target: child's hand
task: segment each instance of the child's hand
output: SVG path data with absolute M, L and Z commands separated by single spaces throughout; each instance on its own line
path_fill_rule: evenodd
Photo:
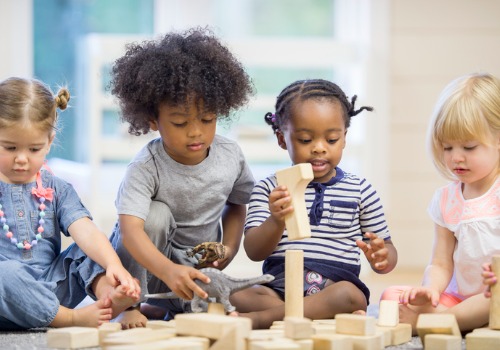
M 193 267 L 176 264 L 173 264 L 171 268 L 166 275 L 167 276 L 165 282 L 176 295 L 183 299 L 190 300 L 192 299 L 194 293 L 205 300 L 208 296 L 207 293 L 194 282 L 195 279 L 198 279 L 205 283 L 210 283 L 209 277 Z
M 220 259 L 218 259 L 212 262 L 207 264 L 207 267 L 213 267 L 222 270 L 231 262 L 234 257 L 234 254 L 232 250 L 229 246 L 225 245 L 224 246 L 224 257 Z
M 127 270 L 120 264 L 110 264 L 106 270 L 106 277 L 111 282 L 109 283 L 114 287 L 121 285 L 127 288 L 126 296 L 136 299 L 139 299 L 141 291 L 141 289 L 137 279 L 133 278 Z
M 291 196 L 287 190 L 286 186 L 278 186 L 270 193 L 269 198 L 269 208 L 272 216 L 276 221 L 284 222 L 285 216 L 293 212 L 294 209 L 291 205 Z
M 410 304 L 411 305 L 419 306 L 431 303 L 434 308 L 439 304 L 440 294 L 437 290 L 425 287 L 416 287 L 405 291 L 400 295 L 399 303 L 406 305 Z
M 482 266 L 483 271 L 481 275 L 482 275 L 483 279 L 483 284 L 487 285 L 487 287 L 485 291 L 484 292 L 485 297 L 490 298 L 491 296 L 491 286 L 495 285 L 497 281 L 497 279 L 495 275 L 491 269 L 491 264 L 489 263 L 484 263 Z
M 361 240 L 356 241 L 357 246 L 362 250 L 373 269 L 381 271 L 388 267 L 388 249 L 386 248 L 384 240 L 380 238 L 374 233 L 367 232 L 363 235 L 371 241 L 368 244 Z

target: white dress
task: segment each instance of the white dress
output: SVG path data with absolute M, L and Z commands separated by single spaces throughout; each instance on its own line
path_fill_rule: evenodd
M 448 229 L 453 232 L 457 242 L 453 256 L 454 264 L 454 275 L 446 291 L 458 297 L 462 300 L 476 294 L 482 293 L 484 289 L 481 274 L 482 270 L 481 265 L 486 262 L 490 262 L 493 255 L 500 254 L 500 178 L 498 178 L 489 190 L 482 196 L 468 200 L 464 199 L 461 188 L 462 182 L 455 181 L 437 190 L 429 206 L 428 211 L 433 221 L 437 224 Z

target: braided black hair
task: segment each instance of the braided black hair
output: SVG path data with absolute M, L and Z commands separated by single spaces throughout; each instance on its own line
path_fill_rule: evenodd
M 176 105 L 187 105 L 193 102 L 205 112 L 216 114 L 218 120 L 231 120 L 236 110 L 246 104 L 254 90 L 251 80 L 242 65 L 208 28 L 193 28 L 181 33 L 172 32 L 159 39 L 130 44 L 124 56 L 115 61 L 111 73 L 111 91 L 118 99 L 122 113 L 122 120 L 129 123 L 129 133 L 137 135 L 149 133 L 150 129 L 150 121 L 157 119 L 161 102 Z
M 313 79 L 311 80 L 299 80 L 294 82 L 283 89 L 277 98 L 275 106 L 275 113 L 267 112 L 264 118 L 267 124 L 271 125 L 275 133 L 283 127 L 288 121 L 292 105 L 295 100 L 304 101 L 310 99 L 324 99 L 338 100 L 342 107 L 344 120 L 346 129 L 349 129 L 351 118 L 364 110 L 373 111 L 373 107 L 368 106 L 364 106 L 356 110 L 354 106 L 357 99 L 355 94 L 350 101 L 340 87 L 334 83 L 327 80 L 319 79 Z

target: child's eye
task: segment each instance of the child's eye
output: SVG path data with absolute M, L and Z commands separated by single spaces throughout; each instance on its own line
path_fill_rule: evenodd
M 5 146 L 4 149 L 6 149 L 8 151 L 15 151 L 16 149 L 16 147 L 12 146 Z
M 329 139 L 328 142 L 330 144 L 334 144 L 339 140 L 337 139 Z
M 466 146 L 465 148 L 464 146 L 464 150 L 469 151 L 473 150 L 477 147 L 475 146 Z
M 179 128 L 184 127 L 187 125 L 187 122 L 182 122 L 184 123 L 172 123 L 174 126 Z
M 30 148 L 30 151 L 34 153 L 38 152 L 42 149 L 40 148 Z
M 447 151 L 451 151 L 452 147 L 447 146 L 442 148 L 444 149 L 442 150 Z
M 215 118 L 210 118 L 212 119 L 202 119 L 202 123 L 206 124 L 210 124 L 214 122 L 215 120 Z
M 309 143 L 312 141 L 309 139 L 300 139 L 299 137 L 298 141 L 305 144 Z

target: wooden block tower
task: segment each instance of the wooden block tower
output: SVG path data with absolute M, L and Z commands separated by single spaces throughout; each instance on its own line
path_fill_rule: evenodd
M 285 218 L 285 224 L 289 240 L 296 240 L 311 237 L 311 232 L 305 202 L 305 190 L 308 184 L 314 177 L 311 164 L 307 163 L 302 163 L 276 172 L 277 181 L 278 185 L 286 185 L 292 199 L 293 213 Z M 302 250 L 287 250 L 285 253 L 285 318 L 290 317 L 303 318 L 303 271 L 304 267 L 303 263 L 304 257 Z

